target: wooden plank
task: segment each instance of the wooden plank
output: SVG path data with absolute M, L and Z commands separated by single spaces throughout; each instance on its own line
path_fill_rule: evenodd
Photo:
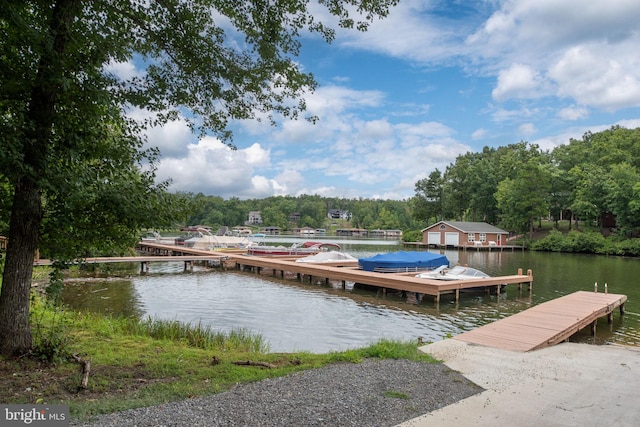
M 575 333 L 591 324 L 599 318 L 607 315 L 623 304 L 627 299 L 626 295 L 595 293 L 580 291 L 555 299 L 530 308 L 520 313 L 501 319 L 489 324 L 454 337 L 459 340 L 476 344 L 499 348 L 522 351 L 529 351 L 556 344 L 565 340 Z
M 223 255 L 183 255 L 181 256 L 142 256 L 120 257 L 92 257 L 74 261 L 75 264 L 103 264 L 112 263 L 145 262 L 162 262 L 185 261 L 203 261 L 220 260 L 227 257 Z M 52 261 L 45 259 L 41 259 L 34 261 L 34 265 L 50 265 Z

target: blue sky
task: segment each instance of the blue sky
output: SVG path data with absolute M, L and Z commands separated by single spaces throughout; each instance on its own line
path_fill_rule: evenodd
M 331 46 L 312 36 L 305 36 L 299 61 L 306 71 L 314 73 L 320 87 L 306 97 L 308 112 L 320 118 L 314 126 L 304 121 L 279 121 L 276 127 L 254 122 L 233 122 L 235 151 L 231 151 L 212 136 L 197 140 L 180 121 L 149 132 L 149 142 L 162 150 L 157 177 L 173 179 L 172 191 L 184 191 L 224 197 L 259 198 L 275 195 L 317 194 L 326 197 L 404 199 L 414 196 L 414 184 L 437 168 L 443 171 L 458 155 L 526 140 L 549 150 L 589 131 L 596 132 L 617 124 L 631 128 L 640 127 L 640 3 L 636 0 L 570 0 L 456 1 L 402 0 L 386 20 L 376 21 L 366 33 L 340 30 Z M 318 5 L 316 15 L 331 19 Z

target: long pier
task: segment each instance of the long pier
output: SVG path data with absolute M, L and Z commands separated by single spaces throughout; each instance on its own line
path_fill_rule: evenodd
M 627 295 L 580 291 L 540 304 L 521 312 L 453 337 L 453 339 L 484 346 L 526 352 L 557 344 L 568 339 L 572 335 L 590 325 L 592 334 L 595 334 L 597 320 L 602 317 L 607 316 L 608 322 L 612 322 L 614 309 L 619 308 L 621 316 L 624 312 L 624 304 L 627 299 Z
M 344 289 L 346 281 L 382 288 L 384 293 L 387 289 L 416 293 L 420 298 L 423 294 L 433 296 L 436 302 L 440 301 L 442 294 L 453 294 L 456 301 L 459 300 L 461 290 L 481 287 L 488 291 L 493 287 L 498 295 L 502 286 L 510 284 L 517 284 L 521 290 L 522 284 L 526 284 L 531 291 L 533 276 L 530 271 L 526 276 L 520 271 L 515 275 L 454 281 L 443 281 L 431 279 L 415 278 L 415 272 L 410 275 L 401 273 L 384 273 L 364 271 L 352 266 L 297 263 L 294 259 L 248 256 L 229 254 L 229 260 L 234 262 L 237 268 L 243 270 L 248 268 L 259 272 L 265 269 L 271 269 L 274 275 L 284 277 L 284 272 L 296 273 L 300 279 L 318 277 L 327 281 L 333 280 L 340 281 Z
M 130 263 L 139 262 L 141 265 L 141 272 L 149 272 L 149 264 L 153 262 L 184 262 L 184 267 L 185 271 L 189 270 L 193 270 L 193 266 L 194 262 L 210 261 L 220 264 L 227 256 L 222 255 L 176 255 L 154 256 L 139 256 L 117 257 L 90 257 L 79 260 L 74 264 L 97 264 L 120 263 Z M 39 259 L 34 261 L 34 265 L 41 266 L 51 265 L 51 261 L 46 259 Z
M 381 288 L 384 293 L 387 289 L 416 293 L 420 298 L 424 295 L 434 296 L 435 302 L 440 301 L 442 295 L 452 294 L 457 302 L 461 292 L 466 289 L 481 287 L 489 291 L 493 288 L 498 295 L 502 286 L 516 283 L 521 290 L 524 283 L 531 292 L 533 277 L 531 271 L 524 275 L 520 270 L 517 275 L 472 279 L 457 281 L 443 281 L 430 279 L 416 278 L 414 274 L 369 272 L 358 269 L 356 263 L 337 262 L 330 265 L 324 264 L 299 263 L 295 262 L 295 257 L 269 257 L 249 256 L 243 253 L 210 251 L 145 242 L 139 242 L 137 249 L 143 252 L 159 255 L 173 255 L 200 254 L 204 255 L 219 254 L 226 257 L 224 264 L 227 268 L 234 268 L 242 270 L 252 270 L 258 273 L 265 270 L 272 270 L 274 276 L 284 277 L 285 272 L 295 273 L 300 280 L 311 280 L 315 277 L 328 282 L 332 280 L 341 282 L 344 288 L 347 281 Z

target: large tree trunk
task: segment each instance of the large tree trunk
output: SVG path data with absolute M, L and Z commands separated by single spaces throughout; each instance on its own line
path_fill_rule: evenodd
M 69 37 L 69 26 L 80 9 L 82 0 L 58 0 L 54 5 L 49 24 L 49 32 L 44 41 L 35 81 L 32 90 L 25 125 L 24 140 L 22 148 L 23 162 L 21 173 L 15 178 L 15 189 L 9 228 L 9 235 L 2 287 L 0 291 L 0 354 L 8 356 L 25 353 L 31 348 L 32 342 L 29 320 L 31 279 L 34 259 L 40 238 L 40 229 L 43 212 L 39 180 L 46 179 L 47 155 L 51 142 L 56 100 L 65 71 L 64 64 L 64 53 Z
M 40 224 L 42 215 L 41 200 L 40 194 L 33 182 L 23 179 L 16 188 L 10 224 L 9 235 L 2 287 L 0 295 L 0 353 L 9 356 L 24 353 L 31 349 L 32 341 L 29 319 L 30 291 L 34 257 L 38 246 Z

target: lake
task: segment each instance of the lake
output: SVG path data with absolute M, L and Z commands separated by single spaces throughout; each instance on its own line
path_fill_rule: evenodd
M 225 271 L 198 266 L 192 272 L 184 273 L 182 263 L 152 263 L 148 274 L 138 275 L 139 265 L 132 266 L 132 275 L 127 278 L 93 279 L 66 283 L 62 299 L 72 307 L 81 310 L 200 323 L 225 332 L 240 328 L 261 334 L 268 342 L 272 352 L 306 351 L 320 353 L 365 346 L 382 338 L 408 340 L 438 341 L 523 310 L 533 305 L 580 290 L 593 290 L 595 282 L 602 293 L 607 282 L 609 292 L 628 295 L 623 318 L 616 310 L 613 324 L 609 325 L 604 318 L 599 321 L 596 338 L 591 337 L 587 329 L 576 336 L 574 340 L 599 344 L 612 343 L 640 346 L 640 290 L 636 281 L 640 274 L 640 259 L 585 255 L 529 252 L 467 251 L 445 250 L 445 254 L 452 264 L 467 264 L 494 276 L 515 274 L 519 268 L 533 271 L 534 279 L 532 293 L 525 289 L 519 292 L 516 285 L 510 285 L 498 296 L 481 293 L 463 294 L 458 303 L 446 294 L 438 305 L 428 295 L 419 303 L 411 296 L 404 298 L 397 294 L 382 295 L 369 291 L 355 290 L 350 285 L 345 291 L 338 285 L 319 285 L 236 271 Z M 401 245 L 384 242 L 360 244 L 342 241 L 343 250 L 359 258 L 403 249 Z

